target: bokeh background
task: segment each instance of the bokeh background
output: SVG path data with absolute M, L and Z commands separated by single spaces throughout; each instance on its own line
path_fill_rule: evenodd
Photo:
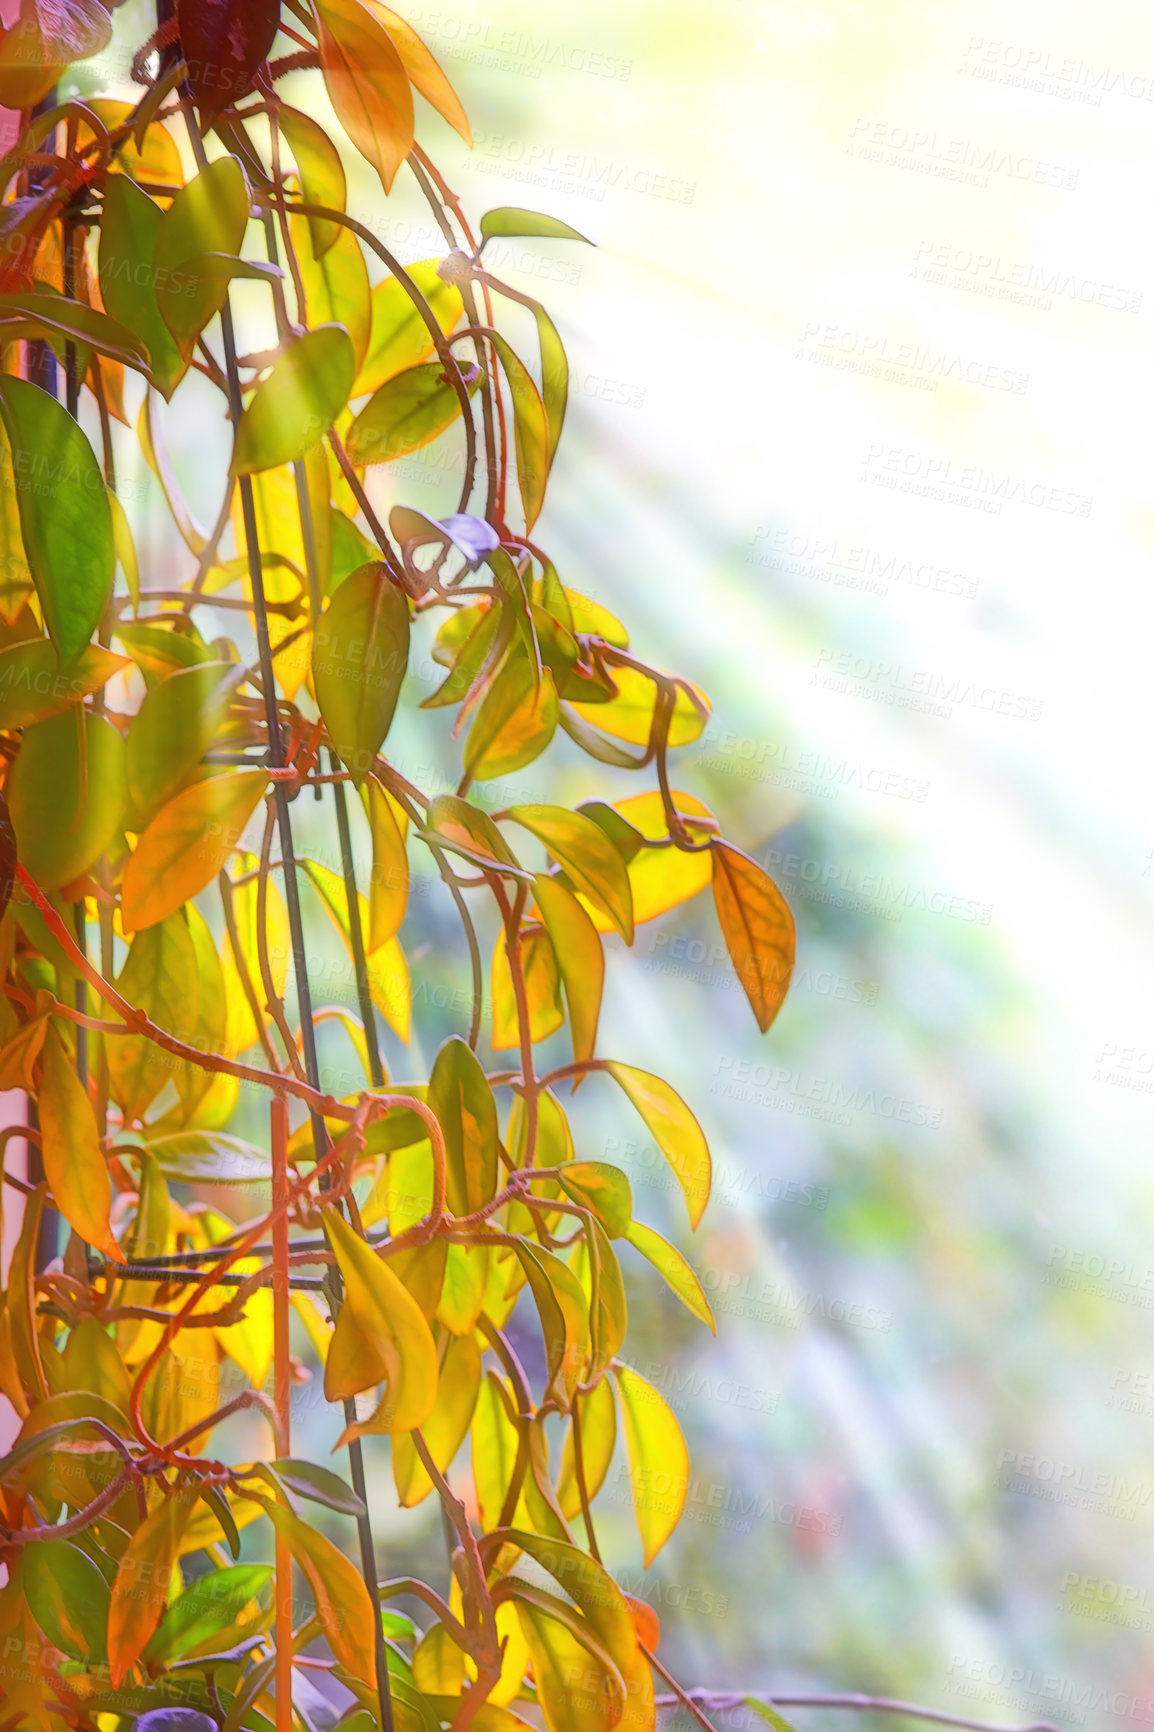
M 573 1109 L 586 1155 L 618 1154 L 632 1171 L 639 1212 L 693 1256 L 718 1310 L 718 1344 L 643 1281 L 634 1286 L 628 1352 L 680 1413 L 695 1463 L 685 1521 L 645 1575 L 622 1463 L 599 1506 L 611 1568 L 661 1615 L 668 1661 L 687 1684 L 864 1691 L 913 1697 L 954 1713 L 1102 1728 L 1154 1722 L 1154 1262 L 1150 1138 L 1154 1065 L 1154 812 L 1151 800 L 1150 423 L 1154 316 L 1154 18 L 1136 5 L 826 0 L 664 1 L 417 0 L 405 9 L 459 87 L 477 134 L 472 153 L 426 109 L 421 136 L 472 214 L 510 202 L 559 214 L 597 243 L 495 242 L 489 267 L 553 311 L 574 367 L 570 421 L 539 535 L 566 580 L 624 616 L 640 652 L 697 680 L 715 706 L 705 738 L 680 755 L 678 776 L 780 880 L 800 926 L 798 977 L 780 1020 L 763 1040 L 731 975 L 707 895 L 612 956 L 601 1050 L 669 1076 L 702 1117 L 719 1169 L 714 1203 L 693 1243 L 652 1148 L 592 1086 Z M 464 1022 L 450 906 L 430 879 L 405 940 L 424 977 L 411 1051 L 388 1047 L 394 1077 L 422 1075 L 438 1042 Z M 434 229 L 403 175 L 391 199 L 353 162 L 349 208 L 407 262 L 440 250 Z M 373 1457 L 375 1511 L 390 1574 L 444 1553 L 434 1514 L 393 1512 L 385 1443 Z M 460 456 L 448 441 L 372 477 L 376 499 L 452 509 Z M 189 415 L 167 428 L 179 476 L 203 517 L 215 515 L 202 453 L 222 429 Z M 441 716 L 395 737 L 396 762 L 429 786 L 448 785 Z M 564 798 L 637 792 L 629 777 L 561 753 Z M 160 567 L 178 556 L 158 497 L 143 474 L 137 533 Z M 300 1436 L 326 1450 L 333 1419 L 302 1390 Z M 133 95 L 114 52 L 81 88 Z M 536 766 L 485 798 L 539 797 L 547 772 Z M 319 78 L 303 75 L 289 97 L 323 116 Z M 798 1724 L 823 1732 L 846 1718 L 798 1710 Z M 134 0 L 117 15 L 126 41 L 145 16 Z

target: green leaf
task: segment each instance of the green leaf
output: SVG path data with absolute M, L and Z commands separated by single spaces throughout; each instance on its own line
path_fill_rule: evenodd
M 698 1277 L 687 1261 L 677 1249 L 652 1229 L 633 1220 L 623 1234 L 629 1243 L 657 1269 L 671 1289 L 693 1315 L 708 1326 L 716 1336 L 716 1326 L 712 1311 Z
M 751 1695 L 743 1697 L 743 1705 L 749 1709 L 777 1732 L 795 1732 L 793 1724 L 784 1717 L 772 1703 Z
M 347 439 L 348 455 L 354 464 L 370 464 L 395 460 L 433 441 L 461 415 L 461 402 L 453 385 L 445 381 L 440 360 L 408 368 L 392 377 L 378 388 L 352 424 Z M 476 379 L 468 386 L 471 393 L 476 387 Z
M 559 707 L 551 673 L 545 668 L 538 685 L 531 664 L 520 653 L 511 657 L 487 691 L 470 728 L 463 755 L 465 769 L 475 780 L 489 780 L 512 773 L 535 760 L 549 746 L 557 727 Z
M 346 578 L 329 603 L 317 629 L 312 658 L 312 673 L 318 706 L 334 748 L 359 786 L 371 769 L 390 727 L 409 658 L 409 603 L 403 591 L 391 582 L 384 564 L 372 562 Z
M 118 834 L 123 820 L 125 793 L 125 754 L 122 736 L 106 718 L 73 707 L 27 728 L 18 754 L 8 776 L 7 797 L 21 862 L 43 889 L 66 886 L 90 868 Z
M 240 254 L 249 217 L 250 195 L 241 162 L 234 156 L 222 156 L 205 165 L 177 194 L 157 229 L 153 257 L 155 289 L 159 311 L 185 361 L 191 360 L 197 338 L 222 307 L 228 293 L 228 277 L 194 277 L 187 267 L 207 253 Z
M 517 473 L 527 531 L 532 529 L 543 504 L 551 457 L 550 425 L 543 400 L 527 368 L 504 338 L 491 331 L 488 336 L 501 361 L 508 382 L 514 417 L 514 441 Z
M 571 883 L 611 920 L 627 943 L 632 943 L 634 934 L 632 899 L 627 869 L 619 851 L 592 818 L 562 807 L 545 805 L 519 805 L 508 809 L 501 815 L 516 822 L 537 837 L 563 869 Z
M 24 550 L 41 603 L 45 625 L 59 655 L 62 670 L 68 673 L 80 658 L 101 621 L 114 582 L 115 556 L 111 511 L 101 471 L 86 435 L 62 404 L 35 385 L 8 375 L 0 375 L 0 413 L 9 439 Z
M 128 659 L 116 655 L 95 642 L 87 646 L 69 674 L 61 673 L 56 652 L 48 638 L 33 638 L 0 651 L 0 728 L 11 730 L 25 727 L 59 713 L 100 689 L 119 671 L 130 664 Z
M 135 829 L 143 829 L 162 805 L 183 786 L 215 741 L 233 692 L 244 676 L 244 668 L 232 663 L 214 660 L 175 672 L 147 693 L 129 729 L 126 742 L 126 778 Z
M 78 301 L 45 291 L 0 295 L 0 339 L 24 338 L 59 339 L 93 349 L 121 363 L 145 372 L 150 365 L 147 347 L 134 332 L 107 314 Z
M 161 315 L 157 297 L 157 272 L 153 262 L 164 214 L 156 202 L 125 174 L 110 175 L 105 186 L 99 250 L 99 282 L 103 304 L 119 322 L 138 332 L 149 350 L 151 380 L 168 401 L 189 365 Z
M 156 302 L 156 270 L 152 262 L 164 212 L 128 175 L 109 175 L 104 190 L 104 212 L 100 218 L 100 299 L 118 322 L 138 333 L 148 348 L 152 382 L 169 399 L 188 368 Z
M 297 164 L 304 202 L 320 205 L 343 212 L 346 201 L 346 176 L 339 152 L 323 128 L 309 116 L 293 108 L 280 105 L 277 116 L 280 128 Z M 342 233 L 342 226 L 324 218 L 308 217 L 314 259 L 320 260 Z
M 314 325 L 332 321 L 345 326 L 352 341 L 358 367 L 362 364 L 369 343 L 371 326 L 371 290 L 363 251 L 356 235 L 346 228 L 340 228 L 336 238 L 327 245 L 321 255 L 314 256 L 310 227 L 305 218 L 295 216 L 290 219 L 290 237 L 297 251 L 299 268 L 306 305 L 300 319 Z
M 689 1482 L 689 1457 L 678 1421 L 661 1394 L 635 1371 L 621 1364 L 614 1368 L 621 1402 L 636 1517 L 643 1546 L 644 1563 L 647 1568 L 677 1526 L 686 1498 Z
M 448 1207 L 457 1215 L 469 1214 L 490 1201 L 496 1192 L 498 1167 L 498 1116 L 492 1090 L 477 1058 L 464 1040 L 454 1037 L 445 1042 L 436 1055 L 429 1083 L 428 1102 L 441 1126 L 446 1146 Z
M 711 1187 L 711 1160 L 707 1142 L 695 1118 L 679 1095 L 661 1077 L 611 1060 L 606 1066 L 633 1104 L 677 1177 L 687 1204 L 691 1226 L 697 1227 L 708 1201 Z
M 434 340 L 423 317 L 401 280 L 390 275 L 372 289 L 372 320 L 369 347 L 356 381 L 354 395 L 373 392 L 400 373 L 427 360 L 434 353 Z M 407 275 L 426 302 L 438 325 L 446 337 L 455 327 L 464 313 L 459 287 L 440 278 L 435 258 L 405 266 Z
M 567 1001 L 575 1062 L 593 1058 L 603 989 L 605 966 L 602 943 L 594 925 L 578 900 L 555 878 L 541 873 L 534 878 L 534 893 L 538 909 L 551 939 Z
M 259 385 L 239 424 L 232 464 L 233 473 L 244 475 L 299 459 L 321 439 L 346 405 L 352 388 L 356 363 L 352 343 L 343 325 L 320 325 L 289 345 L 277 359 L 268 377 Z
M 278 1483 L 289 1493 L 319 1504 L 335 1512 L 356 1518 L 365 1514 L 365 1503 L 338 1474 L 307 1460 L 291 1458 L 281 1458 L 265 1465 Z
M 578 240 L 592 245 L 588 238 L 567 224 L 554 217 L 516 207 L 499 207 L 482 215 L 480 226 L 481 234 L 485 239 L 508 236 L 533 236 L 549 238 Z
M 78 1547 L 64 1540 L 50 1540 L 25 1548 L 20 1581 L 29 1609 L 48 1642 L 74 1658 L 99 1662 L 104 1657 L 111 1588 L 95 1562 Z
M 188 1130 L 150 1139 L 149 1147 L 165 1177 L 172 1181 L 191 1184 L 267 1184 L 271 1177 L 271 1164 L 268 1154 L 253 1144 L 231 1134 L 217 1131 Z M 150 927 L 134 941 L 134 945 L 154 930 Z
M 611 1237 L 629 1236 L 632 1223 L 633 1202 L 631 1188 L 627 1177 L 621 1170 L 606 1162 L 570 1162 L 560 1169 L 558 1176 L 563 1189 L 575 1201 L 592 1210 Z
M 212 1571 L 194 1582 L 171 1603 L 144 1651 L 145 1663 L 154 1666 L 169 1664 L 201 1648 L 219 1632 L 229 1628 L 269 1582 L 273 1571 L 269 1565 L 247 1564 Z
M 549 429 L 549 459 L 550 465 L 556 452 L 563 427 L 567 403 L 569 376 L 568 362 L 563 344 L 552 320 L 540 304 L 534 304 L 534 310 L 541 358 L 542 396 Z

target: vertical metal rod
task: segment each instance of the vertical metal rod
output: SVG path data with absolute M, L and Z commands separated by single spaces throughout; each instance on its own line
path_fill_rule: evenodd
M 315 1035 L 288 798 L 284 783 L 278 781 L 273 788 L 283 866 L 283 878 L 293 957 L 306 1077 L 314 1088 L 319 1086 Z M 273 767 L 283 766 L 283 748 L 251 477 L 243 476 L 238 480 L 257 634 L 257 645 L 269 740 L 269 757 Z M 376 1562 L 360 1439 L 348 1443 L 352 1484 L 365 1509 L 357 1519 L 362 1572 L 375 1601 Z M 243 406 L 230 301 L 226 295 L 220 317 L 233 429 L 239 425 Z M 383 1625 L 378 1608 L 375 1624 L 375 1651 L 380 1732 L 394 1732 Z M 344 1285 L 334 1264 L 326 1272 L 326 1294 L 335 1317 L 340 1307 Z M 314 1111 L 310 1114 L 316 1157 L 320 1161 L 330 1145 L 323 1117 Z M 207 161 L 198 127 L 190 110 L 188 132 L 192 149 L 200 167 Z M 344 1405 L 347 1423 L 356 1423 L 356 1404 L 351 1397 Z

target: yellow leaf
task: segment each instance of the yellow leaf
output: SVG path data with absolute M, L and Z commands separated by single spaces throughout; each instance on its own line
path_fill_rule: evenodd
M 375 1432 L 408 1431 L 424 1423 L 436 1402 L 438 1373 L 436 1348 L 427 1323 L 417 1303 L 383 1259 L 359 1237 L 334 1208 L 323 1210 L 325 1228 L 345 1281 L 345 1305 L 351 1309 L 357 1327 L 368 1342 L 382 1354 L 388 1368 L 385 1393 L 374 1417 L 363 1425 L 350 1427 L 346 1436 Z M 370 1375 L 362 1387 L 368 1387 L 378 1379 Z
M 411 1031 L 411 980 L 407 962 L 397 937 L 392 937 L 366 958 L 366 969 L 372 1001 L 401 1041 L 408 1043 Z
M 481 1313 L 488 1282 L 490 1253 L 488 1247 L 450 1244 L 447 1248 L 442 1285 L 435 1311 L 438 1320 L 454 1335 L 467 1336 L 471 1334 Z
M 587 1394 L 576 1396 L 575 1411 L 579 1417 L 585 1485 L 590 1502 L 595 1498 L 607 1475 L 615 1449 L 617 1436 L 616 1407 L 611 1379 L 603 1376 Z M 575 1472 L 572 1432 L 570 1427 L 564 1446 L 558 1490 L 558 1500 L 566 1517 L 572 1521 L 578 1517 L 581 1509 L 580 1494 Z
M 436 1466 L 444 1473 L 454 1460 L 469 1430 L 481 1384 L 481 1354 L 472 1335 L 446 1335 L 443 1339 L 437 1402 L 421 1430 L 423 1439 Z M 402 1507 L 412 1507 L 420 1503 L 432 1489 L 432 1482 L 408 1434 L 397 1434 L 392 1443 L 393 1470 L 398 1499 Z
M 371 290 L 372 323 L 368 351 L 354 386 L 354 396 L 372 392 L 404 370 L 425 362 L 434 353 L 434 342 L 426 324 L 400 280 L 389 275 Z M 446 336 L 462 317 L 463 307 L 459 288 L 441 279 L 437 272 L 438 260 L 425 260 L 405 267 L 409 276 L 422 295 Z
M 676 1527 L 682 1513 L 689 1484 L 689 1456 L 677 1419 L 660 1393 L 633 1370 L 622 1365 L 615 1368 L 622 1409 L 636 1517 L 643 1546 L 644 1563 L 647 1568 Z
M 169 1496 L 150 1513 L 135 1532 L 122 1556 L 112 1588 L 108 1628 L 108 1657 L 113 1688 L 118 1690 L 128 1671 L 140 1657 L 163 1612 L 176 1568 L 181 1537 L 199 1497 L 199 1489 L 193 1487 Z
M 562 867 L 575 889 L 585 895 L 615 926 L 627 943 L 632 943 L 634 919 L 629 878 L 621 854 L 597 823 L 580 813 L 549 805 L 521 805 L 510 808 L 504 815 L 526 828 L 541 841 Z
M 87 1242 L 119 1264 L 126 1260 L 114 1237 L 110 1225 L 111 1185 L 105 1160 L 101 1150 L 95 1116 L 87 1094 L 55 1032 L 49 1028 L 43 1050 L 39 1105 L 43 1166 L 57 1207 L 66 1220 Z
M 564 1014 L 560 1000 L 560 980 L 557 960 L 549 934 L 539 927 L 523 927 L 521 931 L 521 958 L 529 1017 L 530 1036 L 533 1043 L 545 1040 L 561 1026 Z M 502 929 L 497 936 L 491 964 L 492 1029 L 491 1044 L 494 1050 L 509 1050 L 520 1045 L 520 1028 L 511 972 L 507 954 L 505 933 Z
M 378 1615 L 359 1570 L 323 1534 L 300 1519 L 280 1503 L 269 1503 L 265 1507 L 279 1536 L 283 1538 L 309 1584 L 320 1623 L 336 1660 L 356 1679 L 370 1686 L 376 1685 L 375 1632 Z
M 446 1626 L 435 1622 L 422 1638 L 414 1650 L 412 1662 L 413 1676 L 418 1689 L 426 1694 L 441 1697 L 459 1697 L 465 1678 L 464 1653 L 454 1642 Z
M 241 983 L 238 965 L 230 939 L 221 943 L 221 962 L 224 978 L 224 1000 L 227 1011 L 225 1047 L 230 1054 L 242 1053 L 255 1044 L 259 1036 L 254 1016 Z M 232 893 L 233 907 L 239 945 L 263 1020 L 272 1020 L 264 1005 L 265 995 L 260 969 L 257 935 L 258 885 L 254 879 L 235 888 Z M 265 916 L 269 964 L 274 988 L 278 994 L 283 992 L 291 948 L 287 911 L 275 879 L 271 875 L 267 886 Z M 242 853 L 237 856 L 234 868 L 241 877 L 257 867 L 256 855 Z
M 547 1732 L 611 1732 L 621 1724 L 625 1686 L 619 1672 L 610 1668 L 600 1654 L 592 1652 L 567 1623 L 551 1616 L 519 1595 L 515 1604 L 532 1663 L 534 1681 Z
M 696 1119 L 679 1095 L 661 1077 L 611 1060 L 606 1067 L 634 1105 L 677 1177 L 686 1200 L 691 1226 L 696 1227 L 708 1202 L 711 1186 L 711 1158 L 707 1142 Z
M 716 1326 L 712 1311 L 696 1273 L 678 1250 L 652 1229 L 635 1221 L 630 1223 L 624 1235 L 628 1242 L 655 1267 L 685 1306 L 716 1335 Z
M 463 756 L 466 770 L 477 780 L 486 780 L 509 774 L 533 761 L 545 750 L 555 733 L 560 712 L 551 671 L 543 668 L 539 685 L 535 680 L 534 671 L 525 656 L 518 654 L 508 662 L 484 696 L 469 732 Z
M 580 902 L 552 877 L 538 874 L 534 880 L 536 904 L 551 939 L 564 988 L 568 1009 L 575 1061 L 580 1062 L 594 1056 L 605 969 L 603 947 L 595 926 Z
M 712 875 L 710 851 L 689 852 L 669 846 L 659 849 L 639 848 L 627 866 L 632 895 L 634 921 L 639 924 L 654 918 L 695 895 L 709 883 Z M 644 837 L 658 841 L 668 835 L 660 792 L 653 791 L 614 802 L 614 808 Z M 691 794 L 674 790 L 673 797 L 677 809 L 686 816 L 711 817 L 708 809 Z M 602 932 L 610 930 L 610 924 L 596 907 L 590 906 L 589 911 L 597 929 Z
M 768 1029 L 785 999 L 794 963 L 796 940 L 793 916 L 778 887 L 759 865 L 728 843 L 715 839 L 712 844 L 712 878 L 715 904 L 729 953 L 762 1033 Z
M 215 775 L 186 789 L 169 801 L 146 828 L 125 870 L 122 895 L 122 919 L 126 930 L 138 930 L 156 923 L 206 887 L 229 858 L 268 784 L 264 772 L 257 770 Z
M 614 666 L 609 672 L 618 695 L 607 703 L 591 703 L 573 702 L 573 709 L 590 724 L 625 742 L 644 746 L 648 746 L 657 697 L 657 685 L 640 669 Z M 668 743 L 669 747 L 681 747 L 694 742 L 700 737 L 709 713 L 709 704 L 702 693 L 697 692 L 705 713 L 695 706 L 679 685 L 669 726 Z
M 409 894 L 409 866 L 404 836 L 392 801 L 375 777 L 369 775 L 364 785 L 367 810 L 372 840 L 372 865 L 369 893 L 369 923 L 368 950 L 372 954 L 395 936 L 403 921 Z
M 518 1452 L 518 1431 L 510 1419 L 500 1392 L 501 1384 L 495 1372 L 489 1372 L 481 1383 L 471 1424 L 471 1452 L 473 1481 L 482 1524 L 487 1531 L 496 1527 L 512 1478 Z
M 350 139 L 377 171 L 387 195 L 395 175 L 412 148 L 414 125 L 412 98 L 405 64 L 385 29 L 359 0 L 314 0 L 322 71 L 333 108 Z

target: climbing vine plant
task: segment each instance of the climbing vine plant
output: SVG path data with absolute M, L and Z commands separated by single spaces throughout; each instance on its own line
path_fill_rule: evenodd
M 469 140 L 462 106 L 418 34 L 377 0 L 165 0 L 132 65 L 139 100 L 59 100 L 61 78 L 109 44 L 112 19 L 96 0 L 42 0 L 0 38 L 0 101 L 21 112 L 0 206 L 0 876 L 0 1087 L 27 1091 L 29 1124 L 5 1131 L 3 1205 L 17 1232 L 0 1313 L 0 1384 L 21 1428 L 0 1469 L 0 1725 L 110 1731 L 180 1707 L 195 1726 L 309 1731 L 319 1668 L 347 1728 L 499 1732 L 542 1717 L 549 1732 L 647 1732 L 660 1705 L 687 1701 L 658 1658 L 653 1614 L 622 1595 L 599 1559 L 596 1501 L 621 1433 L 647 1565 L 674 1531 L 688 1480 L 685 1443 L 664 1398 L 629 1365 L 621 1259 L 639 1259 L 707 1329 L 711 1310 L 689 1261 L 635 1213 L 627 1175 L 575 1146 L 566 1106 L 579 1086 L 610 1092 L 664 1153 L 694 1227 L 710 1195 L 710 1152 L 692 1112 L 669 1082 L 597 1051 L 606 946 L 710 886 L 734 967 L 763 1031 L 781 1005 L 793 960 L 793 921 L 772 881 L 671 778 L 670 753 L 699 737 L 709 708 L 692 683 L 646 664 L 621 624 L 534 538 L 566 418 L 566 351 L 548 311 L 486 268 L 493 236 L 585 240 L 553 217 L 502 207 L 472 223 L 414 135 L 416 96 Z M 381 1052 L 382 1025 L 407 1042 L 412 990 L 405 946 L 411 857 L 423 856 L 454 908 L 472 991 L 425 1079 L 392 1081 Z M 389 753 L 414 638 L 431 631 L 441 682 L 416 708 L 449 711 L 462 769 L 454 792 L 427 793 Z M 640 793 L 581 805 L 479 802 L 476 789 L 541 759 L 557 737 L 599 764 L 638 772 Z M 384 198 L 400 174 L 413 177 L 444 240 L 438 256 L 405 267 L 345 205 L 349 152 L 371 163 Z M 384 1579 L 368 1506 L 389 1497 L 405 1508 L 440 1500 L 450 1559 L 426 1579 Z M 436 439 L 456 444 L 464 481 L 435 518 L 409 504 L 388 465 Z M 206 428 L 216 520 L 202 529 L 177 481 L 165 434 L 183 418 Z M 333 1466 L 293 1454 L 291 1385 L 311 1376 L 332 1407 Z M 346 950 L 357 1010 L 316 1005 L 309 931 L 320 921 Z M 337 1088 L 318 1069 L 317 1027 L 343 1024 L 357 1065 Z M 172 519 L 163 539 L 119 481 L 143 459 Z M 339 848 L 339 867 L 310 856 L 299 814 L 321 803 Z M 389 1437 L 393 1485 L 366 1487 L 362 1438 Z M 221 1440 L 264 1434 L 261 1460 L 219 1460 L 213 1433 Z M 545 1069 L 537 1049 L 567 1025 L 572 1057 Z

